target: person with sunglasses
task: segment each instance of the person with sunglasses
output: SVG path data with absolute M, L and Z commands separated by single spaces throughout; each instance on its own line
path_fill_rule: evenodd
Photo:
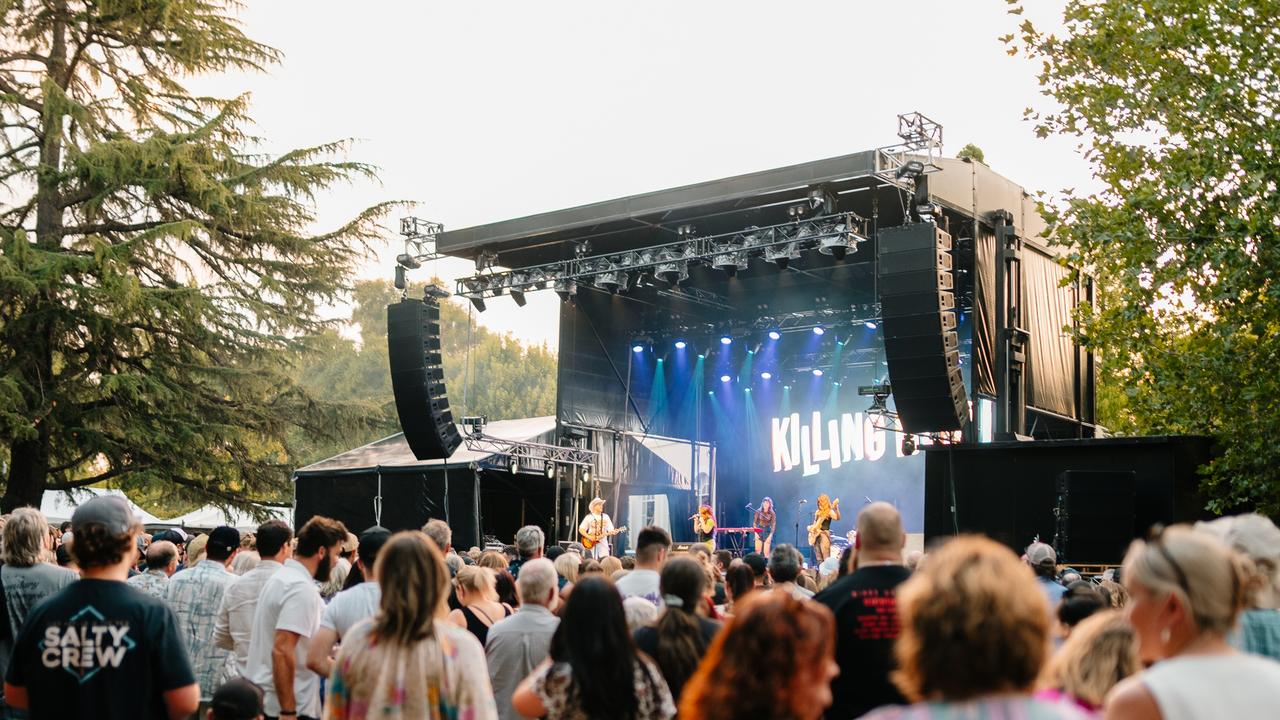
M 1138 636 L 1140 656 L 1144 663 L 1155 663 L 1148 669 L 1119 683 L 1107 699 L 1103 715 L 1108 720 L 1129 720 L 1199 718 L 1250 718 L 1273 717 L 1280 706 L 1280 662 L 1239 652 L 1226 639 L 1246 601 L 1247 577 L 1244 559 L 1212 535 L 1183 525 L 1167 529 L 1156 527 L 1147 539 L 1133 542 L 1122 565 L 1123 582 L 1131 597 L 1125 611 Z

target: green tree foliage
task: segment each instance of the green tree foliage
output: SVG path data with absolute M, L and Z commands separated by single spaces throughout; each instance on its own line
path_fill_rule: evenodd
M 193 96 L 182 83 L 191 76 L 212 72 L 258 70 L 277 62 L 278 52 L 245 36 L 230 15 L 237 7 L 222 0 L 0 0 L 0 444 L 9 461 L 2 509 L 39 502 L 43 491 L 109 480 L 126 488 L 164 485 L 187 499 L 232 502 L 283 494 L 292 463 L 286 435 L 295 426 L 317 434 L 360 417 L 354 410 L 321 401 L 290 380 L 289 361 L 327 328 L 317 309 L 341 298 L 354 264 L 366 251 L 388 206 L 374 206 L 332 231 L 314 234 L 314 195 L 336 183 L 371 177 L 370 166 L 336 159 L 344 143 L 325 144 L 270 157 L 255 152 L 262 142 L 248 133 L 247 98 L 218 99 Z
M 1280 4 L 1272 0 L 1072 0 L 1066 4 L 1063 34 L 1044 33 L 1028 20 L 1004 40 L 1042 65 L 1039 81 L 1054 105 L 1046 112 L 1027 111 L 1040 133 L 1077 136 L 1104 189 L 1094 197 L 1070 191 L 1046 213 L 1056 239 L 1070 250 L 1069 262 L 1096 276 L 1102 285 L 1102 302 L 1083 311 L 1083 341 L 1102 353 L 1104 380 L 1120 390 L 1124 403 L 1114 403 L 1114 418 L 1126 432 L 1213 434 L 1223 451 L 1207 470 L 1204 485 L 1214 511 L 1250 506 L 1272 514 L 1280 512 L 1280 318 L 1280 122 Z
M 981 148 L 972 143 L 968 143 L 957 154 L 957 159 L 965 159 L 969 158 L 981 163 L 985 163 L 985 155 Z
M 307 390 L 361 409 L 378 420 L 371 426 L 356 421 L 336 427 L 334 435 L 312 438 L 296 431 L 294 441 L 301 462 L 315 461 L 400 431 L 388 371 L 386 306 L 400 300 L 400 292 L 384 281 L 360 281 L 355 284 L 351 325 L 359 330 L 358 342 L 333 331 L 322 336 L 297 369 L 296 378 Z M 493 420 L 549 415 L 555 412 L 556 355 L 544 347 L 526 348 L 509 336 L 495 333 L 477 325 L 468 310 L 451 301 L 441 302 L 441 337 L 447 390 L 455 420 L 465 415 L 485 415 Z M 421 287 L 409 289 L 409 297 L 421 297 Z

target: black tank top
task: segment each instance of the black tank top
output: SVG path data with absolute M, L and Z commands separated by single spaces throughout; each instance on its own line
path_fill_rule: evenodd
M 463 606 L 461 611 L 466 621 L 466 626 L 467 630 L 477 637 L 483 647 L 487 639 L 487 635 L 490 625 L 486 625 L 477 614 L 468 607 Z M 504 604 L 503 609 L 503 618 L 510 616 L 510 610 Z

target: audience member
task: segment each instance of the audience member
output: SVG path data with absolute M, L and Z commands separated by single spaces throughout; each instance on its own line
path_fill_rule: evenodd
M 541 558 L 529 558 L 520 564 L 520 575 L 516 582 L 523 602 L 513 615 L 497 622 L 489 629 L 485 646 L 489 675 L 494 692 L 498 715 L 503 720 L 514 720 L 519 717 L 512 705 L 512 697 L 518 684 L 548 657 L 551 639 L 560 621 L 554 614 L 558 598 L 557 575 L 551 561 Z
M 129 720 L 140 718 L 182 718 L 197 711 L 200 692 L 171 611 L 160 600 L 128 587 L 125 581 L 137 555 L 136 538 L 142 528 L 121 496 L 101 495 L 82 503 L 73 513 L 71 551 L 83 577 L 50 596 L 29 612 L 16 639 L 5 682 L 5 700 L 10 707 L 28 711 L 32 718 L 94 718 Z
M 271 575 L 263 585 L 255 612 L 248 656 L 246 677 L 264 689 L 264 708 L 268 717 L 318 718 L 320 714 L 320 677 L 306 666 L 309 644 L 318 629 L 324 605 L 317 584 L 326 582 L 348 532 L 340 521 L 317 516 L 310 519 L 298 532 L 294 557 L 285 561 L 282 568 Z
M 906 566 L 909 571 L 914 572 L 918 569 L 924 558 L 924 553 L 919 550 L 913 550 L 906 555 Z
M 489 628 L 496 622 L 512 614 L 513 610 L 509 605 L 499 602 L 495 589 L 495 580 L 493 571 L 485 567 L 471 566 L 462 569 L 453 581 L 459 601 L 463 605 L 460 609 L 451 611 L 448 618 L 451 623 L 472 633 L 483 646 L 486 640 Z
M 661 604 L 660 579 L 659 572 L 672 545 L 670 534 L 663 528 L 651 525 L 643 528 L 636 536 L 636 566 L 627 576 L 618 581 L 617 589 L 623 598 L 632 597 L 640 597 L 651 602 L 658 608 Z
M 583 561 L 580 567 L 579 574 L 579 579 L 589 574 L 604 574 L 603 568 L 599 561 L 592 558 L 588 558 Z
M 358 585 L 339 592 L 325 608 L 321 616 L 319 628 L 308 647 L 307 667 L 321 677 L 327 677 L 332 670 L 333 645 L 340 642 L 355 625 L 374 616 L 378 610 L 381 596 L 376 569 L 376 561 L 378 554 L 391 536 L 389 529 L 376 525 L 368 528 L 359 535 L 356 560 L 351 573 L 359 573 L 366 579 Z
M 571 552 L 566 552 L 557 557 L 553 563 L 559 577 L 559 588 L 563 597 L 567 597 L 573 586 L 577 582 L 579 569 L 581 565 L 581 556 Z
M 258 565 L 233 581 L 226 590 L 219 606 L 213 636 L 215 644 L 222 649 L 234 650 L 237 673 L 241 675 L 247 674 L 250 642 L 254 626 L 254 618 L 260 593 L 267 580 L 283 567 L 283 563 L 291 556 L 293 532 L 289 525 L 281 520 L 270 520 L 260 525 L 256 534 L 258 551 L 261 559 Z
M 527 525 L 516 531 L 515 538 L 515 545 L 518 557 L 508 563 L 508 568 L 513 578 L 518 579 L 520 570 L 525 562 L 542 557 L 545 543 L 545 535 L 541 527 L 534 525 Z
M 1103 592 L 1108 601 L 1109 607 L 1113 609 L 1124 609 L 1128 600 L 1128 593 L 1121 584 L 1109 579 L 1104 579 L 1099 584 L 1099 591 Z
M 833 703 L 826 717 L 842 719 L 858 717 L 881 705 L 902 703 L 905 699 L 889 678 L 894 669 L 893 645 L 899 634 L 896 590 L 912 574 L 901 563 L 906 537 L 899 512 L 892 504 L 876 502 L 862 508 L 857 517 L 856 549 L 858 558 L 858 569 L 838 580 L 814 598 L 833 611 L 836 623 L 836 659 L 842 673 L 832 683 Z
M 358 539 L 354 534 L 347 532 L 346 537 L 342 545 L 339 557 L 335 559 L 330 575 L 329 580 L 320 586 L 321 596 L 326 603 L 345 587 L 346 581 L 351 570 L 358 545 Z
M 1047 700 L 1063 700 L 1074 703 L 1082 709 L 1091 713 L 1099 712 L 1108 693 L 1118 682 L 1140 670 L 1136 632 L 1119 611 L 1104 610 L 1080 621 L 1062 646 L 1048 661 L 1038 683 L 1040 688 L 1035 697 Z
M 624 570 L 630 571 L 635 569 L 635 557 L 630 555 L 625 555 L 620 557 L 620 561 Z
M 753 571 L 755 586 L 760 588 L 769 586 L 769 579 L 767 571 L 768 563 L 768 559 L 758 553 L 753 552 L 746 555 L 743 559 L 743 563 Z
M 633 633 L 637 648 L 656 661 L 673 699 L 678 704 L 683 687 L 698 665 L 706 650 L 720 628 L 720 623 L 698 616 L 698 607 L 703 601 L 708 578 L 699 563 L 687 557 L 676 557 L 667 561 L 660 574 L 660 585 L 664 608 L 655 626 L 641 628 Z
M 1062 636 L 1067 637 L 1078 623 L 1108 606 L 1108 602 L 1104 598 L 1101 592 L 1088 581 L 1078 580 L 1067 587 L 1057 608 L 1056 613 Z
M 755 580 L 755 575 L 751 568 L 744 563 L 733 565 L 727 570 L 725 583 L 727 600 L 726 605 L 722 612 L 730 615 L 735 611 L 735 607 L 756 587 Z
M 802 600 L 812 599 L 814 593 L 796 584 L 796 580 L 800 573 L 803 562 L 801 554 L 792 545 L 784 543 L 774 546 L 768 564 L 768 573 L 773 582 L 773 589 L 777 591 L 786 592 Z
M 446 563 L 451 578 L 455 576 L 462 565 L 459 557 L 452 550 L 452 530 L 444 520 L 438 519 L 431 519 L 423 526 L 422 531 L 435 543 Z M 461 604 L 451 582 L 447 600 L 448 608 L 452 610 L 461 609 Z
M 899 668 L 893 675 L 898 687 L 916 705 L 881 708 L 865 716 L 871 720 L 1019 717 L 1040 720 L 1082 720 L 1088 716 L 1069 705 L 1034 699 L 1030 693 L 1048 654 L 1050 618 L 1045 595 L 1017 557 L 1003 545 L 976 535 L 952 539 L 931 555 L 928 563 L 897 588 L 897 606 L 901 627 L 895 650 Z
M 629 633 L 633 633 L 641 628 L 650 626 L 658 619 L 658 608 L 649 601 L 636 596 L 623 599 L 623 606 Z
M 490 720 L 498 717 L 482 647 L 471 634 L 440 619 L 444 611 L 450 581 L 438 546 L 426 534 L 414 531 L 394 534 L 379 551 L 374 570 L 381 589 L 379 614 L 354 626 L 343 640 L 328 683 L 326 717 L 347 720 L 406 720 L 422 718 L 465 718 L 469 720 Z
M 179 634 L 188 652 L 200 689 L 200 700 L 204 711 L 218 686 L 236 674 L 234 654 L 217 646 L 214 641 L 214 631 L 220 606 L 226 590 L 235 579 L 228 568 L 239 549 L 240 541 L 239 531 L 227 526 L 214 528 L 207 537 L 204 550 L 206 558 L 198 564 L 173 576 L 167 586 L 165 600 L 175 615 Z
M 177 571 L 179 554 L 177 548 L 172 542 L 166 540 L 151 543 L 147 548 L 145 555 L 145 571 L 127 579 L 127 583 L 132 587 L 159 599 L 164 599 L 171 576 Z
M 227 681 L 214 692 L 207 714 L 199 720 L 261 720 L 263 716 L 263 691 L 257 686 L 241 676 Z
M 612 578 L 614 573 L 623 569 L 622 563 L 620 559 L 614 556 L 609 556 L 600 561 L 602 572 L 608 577 Z
M 503 569 L 495 572 L 495 591 L 498 601 L 513 608 L 517 608 L 521 603 L 515 579 L 508 570 Z
M 231 568 L 232 573 L 239 576 L 243 575 L 257 566 L 262 559 L 257 551 L 256 537 L 254 533 L 249 532 L 242 535 L 240 551 L 233 562 Z
M 553 562 L 559 557 L 567 552 L 566 548 L 559 545 L 554 545 L 546 549 L 544 556 L 547 559 Z
M 500 570 L 508 570 L 509 564 L 506 556 L 502 553 L 495 551 L 486 551 L 481 554 L 479 559 L 476 563 L 477 566 L 490 569 L 495 571 Z
M 722 581 L 726 573 L 733 560 L 733 554 L 729 550 L 721 549 L 714 552 L 713 567 L 717 572 L 719 577 Z
M 1197 529 L 1204 529 L 1214 534 L 1248 560 L 1248 576 L 1245 608 L 1241 614 L 1237 627 L 1228 637 L 1229 643 L 1244 651 L 1280 660 L 1280 563 L 1280 530 L 1269 518 L 1256 514 L 1246 514 L 1233 517 L 1220 518 L 1211 522 L 1197 524 Z
M 1280 705 L 1280 663 L 1263 657 L 1238 652 L 1225 640 L 1245 602 L 1247 573 L 1245 561 L 1213 535 L 1183 526 L 1155 529 L 1147 541 L 1134 541 L 1123 562 L 1123 579 L 1131 598 L 1126 612 L 1139 637 L 1139 652 L 1144 662 L 1156 662 L 1151 668 L 1120 683 L 1106 700 L 1105 717 L 1111 720 L 1146 718 L 1256 718 L 1271 716 Z
M 706 656 L 683 690 L 679 716 L 683 720 L 738 720 L 744 718 L 787 720 L 817 720 L 831 703 L 830 681 L 840 672 L 833 658 L 834 625 L 830 611 L 820 604 L 801 600 L 786 592 L 753 592 L 736 605 L 734 616 L 711 644 Z
M 183 566 L 178 569 L 178 572 L 194 567 L 206 558 L 206 547 L 208 540 L 208 535 L 203 533 L 197 533 L 190 538 L 187 543 L 185 556 L 186 560 Z
M 1026 562 L 1033 569 L 1038 584 L 1047 601 L 1050 612 L 1056 609 L 1058 604 L 1066 590 L 1065 586 L 1057 582 L 1056 553 L 1052 546 L 1038 541 L 1028 546 L 1025 553 Z
M 613 584 L 603 577 L 595 576 L 581 579 L 570 595 L 562 611 L 561 621 L 552 638 L 549 655 L 518 687 L 513 696 L 513 706 L 523 717 L 562 720 L 582 718 L 632 718 L 636 720 L 666 720 L 674 715 L 675 709 L 668 689 L 657 667 L 637 649 L 628 631 L 621 597 Z

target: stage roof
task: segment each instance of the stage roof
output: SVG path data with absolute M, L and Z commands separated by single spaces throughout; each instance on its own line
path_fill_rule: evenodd
M 883 227 L 902 221 L 891 216 L 901 204 L 899 189 L 875 175 L 877 150 L 868 150 L 847 155 L 645 193 L 466 228 L 446 231 L 437 236 L 437 248 L 443 254 L 472 259 L 483 249 L 500 253 L 499 264 L 510 268 L 572 258 L 572 243 L 589 238 L 593 245 L 592 255 L 676 240 L 675 228 L 688 222 L 697 225 L 700 234 L 742 228 L 748 221 L 765 225 L 764 217 L 806 197 L 810 188 L 825 184 L 840 196 L 875 189 L 866 195 L 879 197 Z M 938 160 L 939 171 L 928 175 L 931 196 L 951 210 L 972 216 L 975 209 L 980 217 L 998 208 L 1010 211 L 1023 237 L 1038 237 L 1044 229 L 1031 197 L 1022 187 L 977 162 L 944 158 Z

